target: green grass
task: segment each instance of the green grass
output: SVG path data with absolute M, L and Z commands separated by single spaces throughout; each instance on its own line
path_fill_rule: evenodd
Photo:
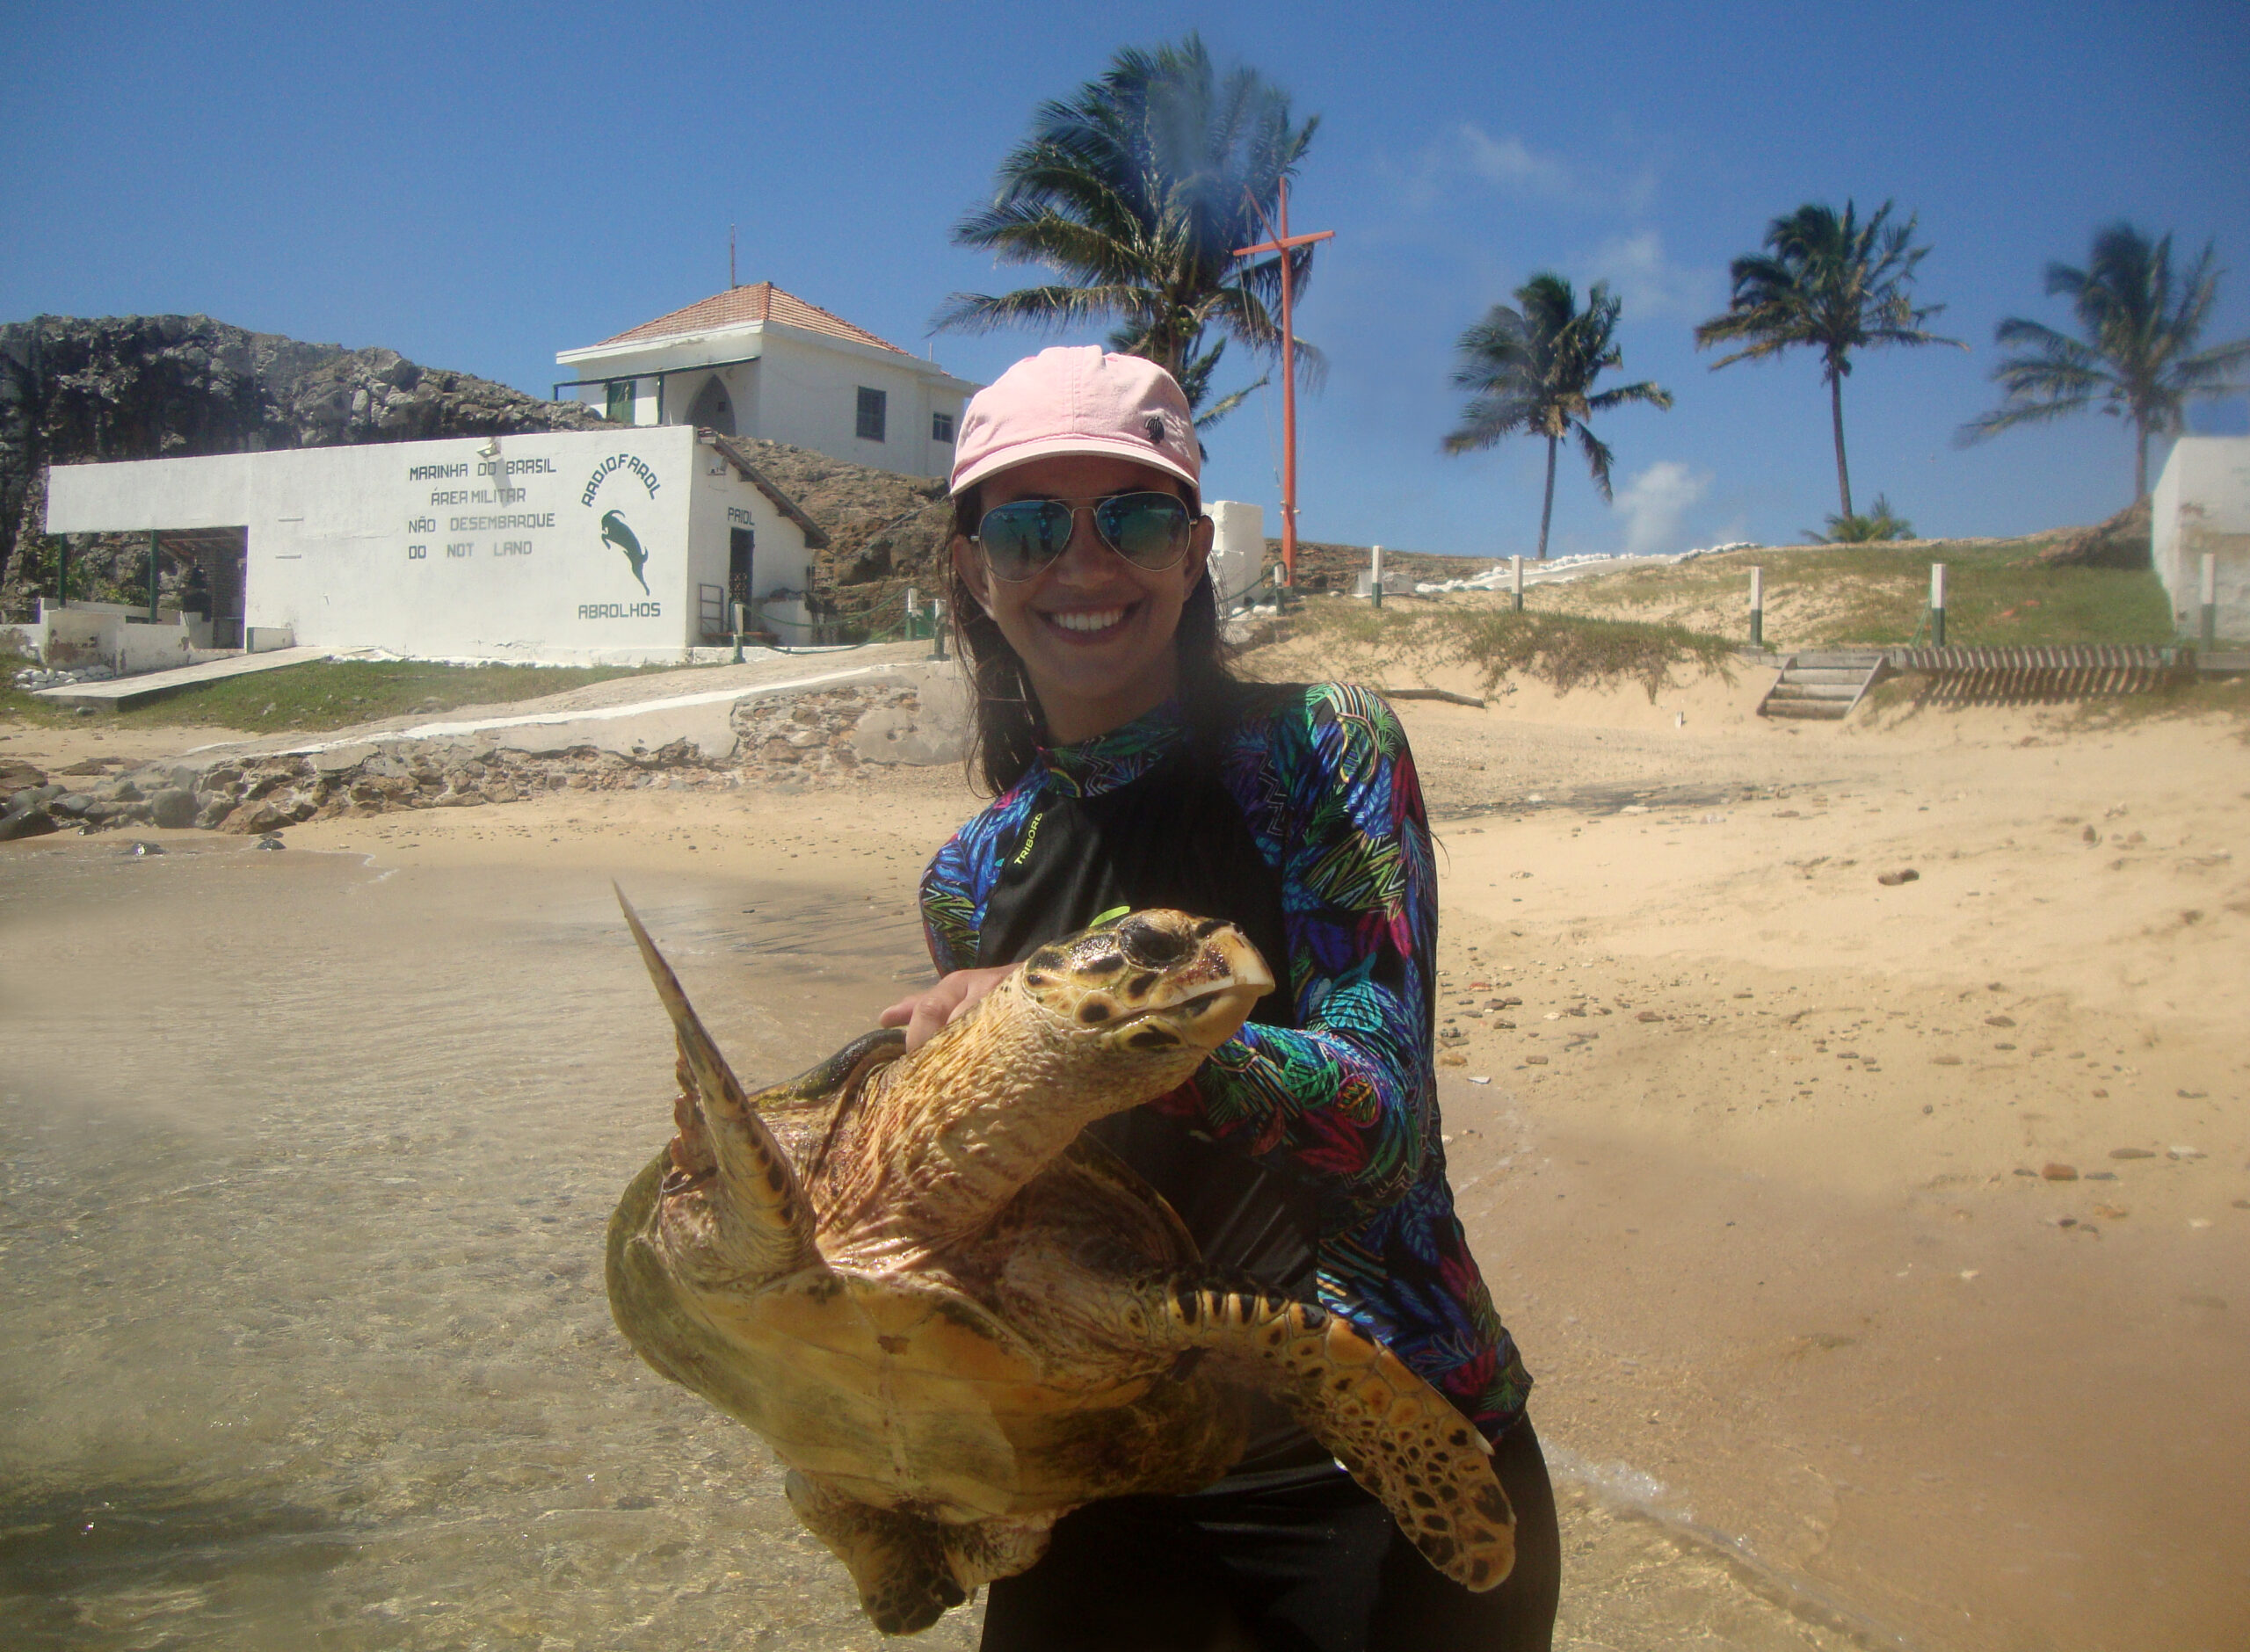
M 1466 665 L 1475 670 L 1487 693 L 1510 676 L 1542 682 L 1562 692 L 1631 681 L 1641 685 L 1652 701 L 1677 667 L 1692 667 L 1697 674 L 1726 673 L 1738 642 L 1674 626 L 1542 612 L 1436 606 L 1383 607 L 1342 599 L 1306 601 L 1292 623 L 1292 641 L 1312 641 L 1324 649 L 1364 648 L 1377 669 Z
M 1768 641 L 1777 646 L 1800 648 L 1852 643 L 1905 645 L 1926 630 L 1930 563 L 1948 565 L 1948 643 L 1957 646 L 2169 643 L 2176 639 L 2169 603 L 2153 571 L 2039 566 L 2033 556 L 2045 540 L 1982 544 L 1934 542 L 1909 547 L 1884 546 L 1746 551 L 1584 583 L 1570 600 L 1604 606 L 1718 604 L 1743 610 L 1746 634 L 1748 569 L 1764 568 Z M 1824 598 L 1834 605 L 1810 621 L 1789 622 L 1775 613 L 1793 597 Z
M 209 725 L 256 733 L 330 730 L 372 720 L 540 698 L 615 677 L 686 669 L 679 666 L 580 668 L 501 665 L 454 666 L 419 662 L 316 661 L 211 683 L 105 717 L 116 726 Z M 65 721 L 76 714 L 13 688 L 13 673 L 33 662 L 0 655 L 0 714 L 44 724 Z

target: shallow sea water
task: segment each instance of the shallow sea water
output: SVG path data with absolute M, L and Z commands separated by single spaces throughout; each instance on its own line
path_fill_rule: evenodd
M 861 1619 L 842 1569 L 795 1523 L 763 1445 L 641 1364 L 612 1327 L 601 1286 L 602 1228 L 617 1192 L 670 1134 L 670 1031 L 602 880 L 533 871 L 387 871 L 354 858 L 196 844 L 138 860 L 110 839 L 62 842 L 0 858 L 0 1635 L 11 1647 L 86 1648 L 869 1648 L 886 1643 Z M 833 1050 L 926 969 L 916 926 L 849 891 L 647 877 L 629 891 L 746 1083 L 781 1078 Z M 1609 1511 L 1581 1490 L 1565 1494 L 1566 1647 L 1847 1645 L 1670 1533 Z M 976 1644 L 973 1606 L 908 1645 L 945 1649 Z
M 105 843 L 0 861 L 0 1610 L 11 1644 L 83 1647 L 875 1646 L 837 1566 L 794 1522 L 762 1446 L 642 1366 L 612 1328 L 601 1287 L 602 1228 L 617 1192 L 670 1134 L 670 1031 L 605 886 L 515 874 L 380 872 L 352 858 L 219 849 L 133 861 Z M 651 881 L 632 891 L 746 1079 L 784 1076 L 841 1043 L 919 970 L 911 924 L 870 918 L 846 896 Z M 959 1612 L 923 1644 L 973 1645 L 973 1622 Z

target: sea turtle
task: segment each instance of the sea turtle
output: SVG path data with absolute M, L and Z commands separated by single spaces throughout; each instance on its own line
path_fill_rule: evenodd
M 629 903 L 626 917 L 678 1032 L 677 1134 L 628 1186 L 608 1227 L 606 1278 L 615 1322 L 644 1359 L 761 1434 L 786 1465 L 792 1506 L 850 1570 L 867 1616 L 886 1634 L 919 1632 L 984 1583 L 1035 1562 L 1055 1520 L 1090 1499 L 1135 1493 L 1183 1494 L 1218 1480 L 1243 1450 L 1250 1395 L 1277 1397 L 1391 1512 L 1433 1565 L 1473 1590 L 1496 1586 L 1513 1563 L 1513 1517 L 1482 1437 L 1441 1395 L 1346 1319 L 1207 1269 L 1172 1207 L 1081 1127 L 1172 1090 L 1236 1030 L 1274 981 L 1255 948 L 1232 925 L 1170 911 L 1142 911 L 1042 948 L 976 1007 L 909 1056 L 896 1029 L 866 1034 L 797 1078 L 749 1096 L 737 1082 Z

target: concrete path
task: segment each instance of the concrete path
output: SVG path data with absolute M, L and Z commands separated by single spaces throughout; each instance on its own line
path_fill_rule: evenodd
M 88 706 L 110 712 L 125 709 L 185 688 L 231 677 L 274 670 L 323 659 L 359 657 L 366 652 L 313 647 L 300 647 L 236 656 L 174 669 L 96 682 L 86 682 L 33 691 L 37 698 L 64 706 Z
M 181 755 L 202 758 L 335 753 L 398 741 L 471 742 L 534 751 L 558 750 L 582 744 L 620 752 L 657 748 L 686 737 L 715 759 L 734 750 L 731 710 L 743 699 L 871 678 L 911 682 L 923 696 L 944 702 L 942 715 L 958 721 L 966 701 L 958 685 L 958 664 L 932 662 L 927 642 L 882 644 L 811 655 L 751 649 L 744 665 L 706 667 L 617 677 L 534 699 L 380 720 L 317 735 L 296 733 L 195 748 Z

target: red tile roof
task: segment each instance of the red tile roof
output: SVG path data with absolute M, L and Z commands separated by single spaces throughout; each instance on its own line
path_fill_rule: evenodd
M 727 290 L 599 342 L 599 348 L 769 321 L 906 355 L 911 353 L 766 281 Z

